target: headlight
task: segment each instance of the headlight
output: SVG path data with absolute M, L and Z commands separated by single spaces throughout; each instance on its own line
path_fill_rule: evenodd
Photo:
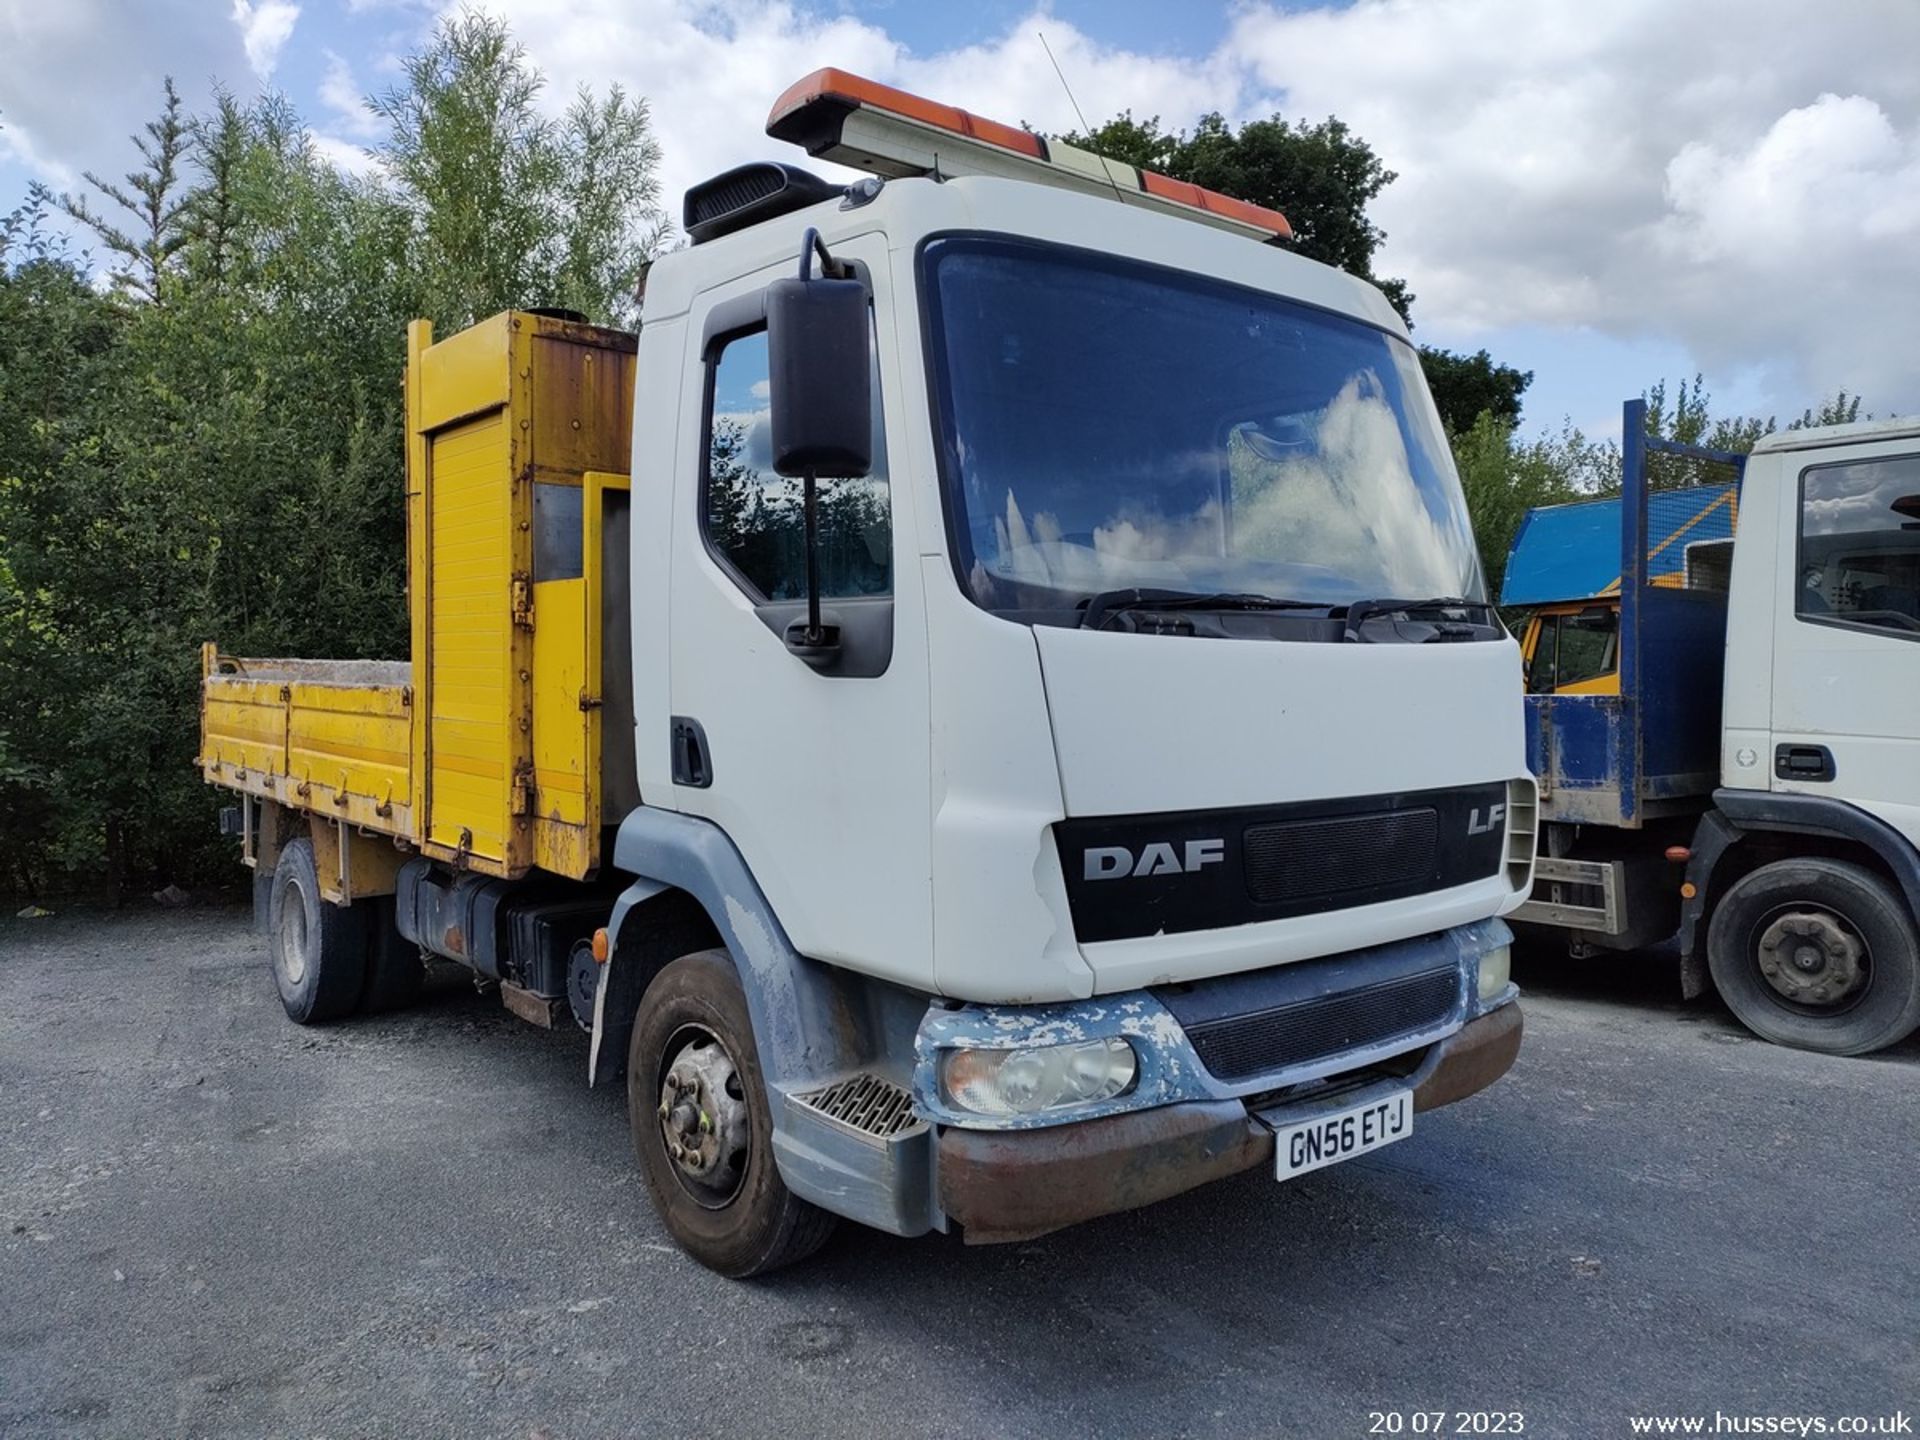
M 1017 1049 L 954 1049 L 943 1052 L 941 1082 L 949 1103 L 978 1114 L 994 1116 L 1021 1115 L 1108 1099 L 1123 1092 L 1133 1081 L 1137 1064 L 1131 1045 L 1121 1038 Z
M 1508 986 L 1510 978 L 1510 946 L 1503 945 L 1481 953 L 1478 964 L 1478 998 L 1482 1003 L 1495 997 Z

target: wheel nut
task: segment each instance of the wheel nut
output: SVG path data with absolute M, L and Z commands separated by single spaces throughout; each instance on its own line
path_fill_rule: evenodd
M 677 1160 L 683 1160 L 685 1153 L 683 1148 L 677 1141 L 669 1142 L 669 1151 L 672 1157 Z

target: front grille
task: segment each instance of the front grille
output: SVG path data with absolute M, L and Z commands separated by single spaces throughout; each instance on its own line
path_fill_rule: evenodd
M 1230 1082 L 1274 1072 L 1421 1032 L 1444 1022 L 1453 1011 L 1459 994 L 1459 970 L 1450 964 L 1320 997 L 1301 1000 L 1255 1012 L 1187 1026 L 1188 1036 L 1203 1064 L 1217 1079 Z
M 1437 872 L 1438 815 L 1433 808 L 1421 808 L 1262 825 L 1247 828 L 1244 838 L 1244 874 L 1248 896 L 1257 902 L 1294 901 L 1431 881 Z

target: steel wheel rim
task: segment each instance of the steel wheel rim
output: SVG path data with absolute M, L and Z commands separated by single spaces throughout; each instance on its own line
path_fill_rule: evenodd
M 703 1208 L 717 1211 L 732 1203 L 743 1190 L 751 1161 L 752 1120 L 739 1067 L 721 1037 L 706 1025 L 691 1023 L 677 1028 L 666 1044 L 658 1075 L 656 1121 L 671 1173 L 688 1196 Z
M 1844 912 L 1825 904 L 1789 902 L 1774 906 L 1754 922 L 1747 947 L 1748 964 L 1768 1001 L 1791 1014 L 1823 1018 L 1838 1016 L 1858 1007 L 1871 989 L 1873 974 L 1871 949 L 1862 931 Z M 1818 946 L 1825 953 L 1817 957 L 1807 953 Z
M 276 962 L 283 978 L 290 988 L 297 988 L 305 978 L 308 965 L 306 951 L 307 930 L 303 898 L 297 885 L 290 882 L 282 887 L 277 939 Z

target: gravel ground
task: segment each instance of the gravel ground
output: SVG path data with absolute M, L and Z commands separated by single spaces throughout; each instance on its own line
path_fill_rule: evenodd
M 1528 1038 L 1514 1074 L 1480 1098 L 1422 1118 L 1409 1142 L 1281 1187 L 1254 1173 L 1156 1207 L 1009 1248 L 898 1240 L 847 1227 L 818 1260 L 758 1283 L 723 1282 L 667 1244 L 630 1161 L 622 1096 L 584 1089 L 584 1037 L 535 1031 L 456 983 L 419 1011 L 310 1031 L 286 1023 L 241 911 L 195 910 L 0 920 L 0 1434 L 8 1436 L 486 1436 L 1231 1435 L 1366 1436 L 1371 1410 L 1520 1410 L 1529 1436 L 1615 1436 L 1636 1413 L 1884 1415 L 1920 1402 L 1920 1215 L 1912 1183 L 1920 1122 L 1920 1042 L 1867 1061 L 1801 1055 L 1751 1039 L 1718 1008 L 1672 1002 L 1670 966 L 1645 957 L 1574 966 L 1545 953 L 1526 963 Z

